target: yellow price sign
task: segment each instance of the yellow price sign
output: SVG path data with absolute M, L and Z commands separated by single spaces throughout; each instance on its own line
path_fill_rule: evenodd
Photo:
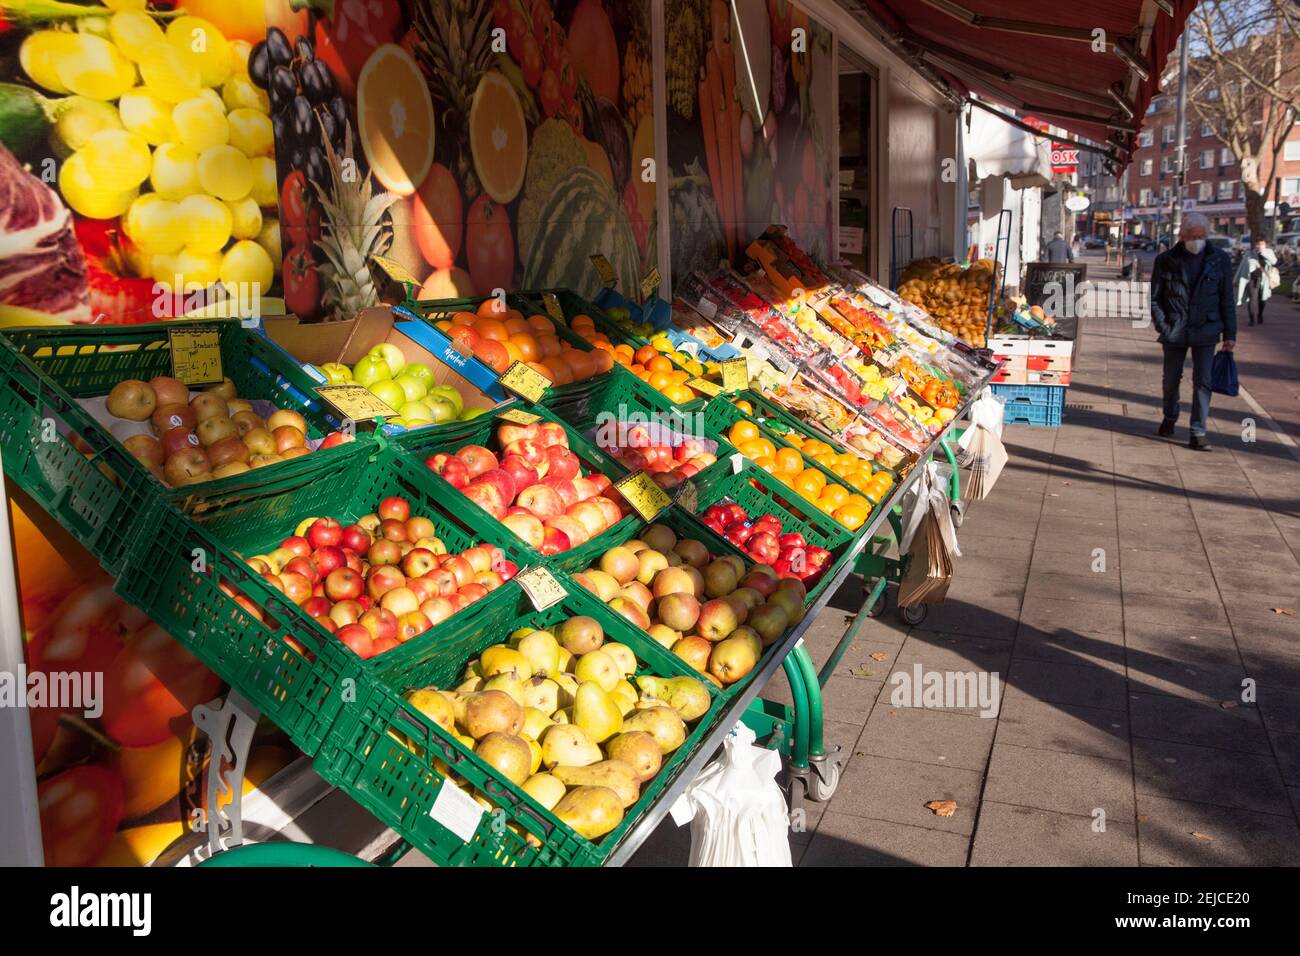
M 656 265 L 642 280 L 640 286 L 642 301 L 646 302 L 656 293 L 661 284 L 661 275 Z
M 697 513 L 699 506 L 699 496 L 698 489 L 693 481 L 685 480 L 679 487 L 674 501 L 678 506 L 691 513 Z
M 421 285 L 420 281 L 405 267 L 395 260 L 384 256 L 374 255 L 371 260 L 386 276 L 394 281 L 409 285 L 413 285 L 418 289 Z
M 218 329 L 211 327 L 169 328 L 169 346 L 171 354 L 172 375 L 187 386 L 195 386 L 219 383 L 223 380 L 223 368 Z
M 501 386 L 529 402 L 534 403 L 539 402 L 553 382 L 523 362 L 516 359 L 498 379 Z
M 644 472 L 638 471 L 615 482 L 615 486 L 632 508 L 646 521 L 652 521 L 661 512 L 671 504 L 673 499 Z
M 725 361 L 721 363 L 722 383 L 723 390 L 732 391 L 738 391 L 748 388 L 749 380 L 747 361 L 743 356 Z
M 589 257 L 600 277 L 603 284 L 607 287 L 614 287 L 617 283 L 617 276 L 612 266 L 607 257 L 600 253 L 596 253 Z
M 564 587 L 546 567 L 534 566 L 518 573 L 515 578 L 524 590 L 536 610 L 543 611 L 555 605 L 568 596 L 568 592 Z
M 526 426 L 541 421 L 541 416 L 527 412 L 521 409 L 511 408 L 498 413 L 495 417 L 499 420 Z
M 557 325 L 562 326 L 567 326 L 567 320 L 557 297 L 554 293 L 548 292 L 544 292 L 542 296 L 544 305 L 548 314 Z
M 353 383 L 345 384 L 321 386 L 316 389 L 318 395 L 334 408 L 343 417 L 354 422 L 366 421 L 381 417 L 388 418 L 398 417 L 398 412 L 373 394 L 363 386 Z
M 686 384 L 692 388 L 712 397 L 718 395 L 723 391 L 722 387 L 705 379 L 696 377 L 688 380 Z

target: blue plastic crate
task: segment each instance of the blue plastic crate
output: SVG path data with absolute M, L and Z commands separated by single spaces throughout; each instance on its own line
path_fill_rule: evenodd
M 1004 424 L 1024 424 L 1033 426 L 1058 427 L 1061 423 L 1067 386 L 1009 385 L 991 385 L 992 391 L 1004 401 Z

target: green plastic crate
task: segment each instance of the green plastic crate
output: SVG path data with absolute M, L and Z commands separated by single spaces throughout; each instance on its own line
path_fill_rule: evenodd
M 400 693 L 411 686 L 455 687 L 466 664 L 488 646 L 501 643 L 518 627 L 551 627 L 573 616 L 586 615 L 600 621 L 608 638 L 628 645 L 638 657 L 639 672 L 667 676 L 694 676 L 687 666 L 648 637 L 612 613 L 567 577 L 559 577 L 570 593 L 560 604 L 538 613 L 518 585 L 512 581 L 489 597 L 491 619 L 463 623 L 418 661 L 406 660 L 400 668 L 382 669 L 368 683 L 369 693 L 345 707 L 314 763 L 317 771 L 441 866 L 595 866 L 607 859 L 641 816 L 673 781 L 718 719 L 724 700 L 707 680 L 702 682 L 713 698 L 713 707 L 689 729 L 685 743 L 666 758 L 660 772 L 643 786 L 642 793 L 615 830 L 593 842 L 582 837 L 404 701 Z M 482 817 L 467 842 L 434 819 L 430 812 L 446 780 L 429 755 L 434 754 L 456 775 L 489 797 L 496 808 Z M 419 753 L 392 735 L 393 731 L 417 743 Z M 514 827 L 534 837 L 540 846 L 530 846 Z
M 356 679 L 385 655 L 364 662 L 259 576 L 241 557 L 271 551 L 307 517 L 331 516 L 347 523 L 373 511 L 382 498 L 396 494 L 412 502 L 412 514 L 429 517 L 450 552 L 459 552 L 483 539 L 472 527 L 442 510 L 427 475 L 392 451 L 374 448 L 371 455 L 318 461 L 312 474 L 268 476 L 262 487 L 195 498 L 189 516 L 159 500 L 144 519 L 118 585 L 119 592 L 192 651 L 228 683 L 249 698 L 307 754 L 314 753 L 339 709 L 341 677 Z M 438 641 L 444 622 L 388 654 L 405 654 L 412 645 Z M 504 557 L 522 565 L 523 556 L 503 547 Z M 472 620 L 483 600 L 462 611 Z
M 585 435 L 601 426 L 604 414 L 616 416 L 616 420 L 626 422 L 635 414 L 695 437 L 704 437 L 703 407 L 691 412 L 682 411 L 658 391 L 621 366 L 615 365 L 610 374 L 598 377 L 584 393 L 548 400 L 545 404 L 555 416 Z
M 444 508 L 459 515 L 479 529 L 486 541 L 517 551 L 523 555 L 529 564 L 542 563 L 547 559 L 442 478 L 426 468 L 423 463 L 430 456 L 439 453 L 452 454 L 469 444 L 481 445 L 497 453 L 501 452 L 494 435 L 500 422 L 497 418 L 484 415 L 472 421 L 476 427 L 466 438 L 449 441 L 425 435 L 419 430 L 395 437 L 392 445 L 426 474 Z M 533 406 L 530 411 L 542 421 L 556 423 L 565 430 L 570 448 L 582 463 L 585 475 L 597 472 L 616 482 L 629 472 L 614 459 L 589 442 L 574 428 L 561 420 L 543 406 Z M 639 521 L 635 514 L 629 514 L 613 527 Z M 608 528 L 587 544 L 603 542 L 613 528 Z

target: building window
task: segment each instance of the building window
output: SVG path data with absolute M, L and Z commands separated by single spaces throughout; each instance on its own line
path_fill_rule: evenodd
M 1153 159 L 1148 158 L 1141 161 L 1141 176 L 1148 176 L 1152 174 L 1154 164 Z
M 1151 147 L 1154 141 L 1154 134 L 1149 130 L 1143 130 L 1138 137 L 1138 145 L 1140 148 Z
M 1162 129 L 1162 143 L 1167 144 L 1172 143 L 1174 138 L 1174 133 L 1175 131 L 1173 126 L 1164 126 Z
M 1206 96 L 1207 99 L 1213 101 L 1219 99 L 1219 92 L 1218 88 L 1212 88 L 1207 91 Z
M 1161 187 L 1160 198 L 1162 204 L 1166 204 L 1170 202 L 1172 194 L 1170 187 L 1166 186 Z
M 1287 177 L 1282 180 L 1282 193 L 1284 197 L 1300 194 L 1300 177 Z
M 1207 121 L 1203 120 L 1200 125 L 1200 136 L 1205 137 L 1212 136 L 1214 132 L 1212 125 Z
M 1139 206 L 1151 206 L 1151 190 L 1149 187 L 1145 187 L 1140 190 L 1139 197 Z
M 1223 180 L 1218 185 L 1218 200 L 1229 200 L 1233 198 L 1235 182 L 1228 180 Z
M 1161 166 L 1161 170 L 1162 174 L 1169 174 L 1172 170 L 1172 161 L 1170 157 L 1166 156 L 1162 157 Z
M 1198 201 L 1205 202 L 1210 201 L 1213 197 L 1213 184 L 1209 182 L 1202 182 L 1198 184 Z
M 1300 140 L 1289 140 L 1284 145 L 1284 159 L 1287 161 L 1300 161 Z
M 1227 166 L 1235 164 L 1235 157 L 1230 149 L 1225 147 L 1220 150 L 1220 166 Z
M 1200 169 L 1209 169 L 1214 165 L 1215 151 L 1211 149 L 1202 151 L 1200 157 Z

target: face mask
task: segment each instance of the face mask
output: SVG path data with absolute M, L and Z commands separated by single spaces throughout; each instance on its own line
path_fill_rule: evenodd
M 1205 246 L 1206 240 L 1202 239 L 1189 239 L 1184 241 L 1184 247 L 1190 254 L 1195 255 L 1199 254 Z

